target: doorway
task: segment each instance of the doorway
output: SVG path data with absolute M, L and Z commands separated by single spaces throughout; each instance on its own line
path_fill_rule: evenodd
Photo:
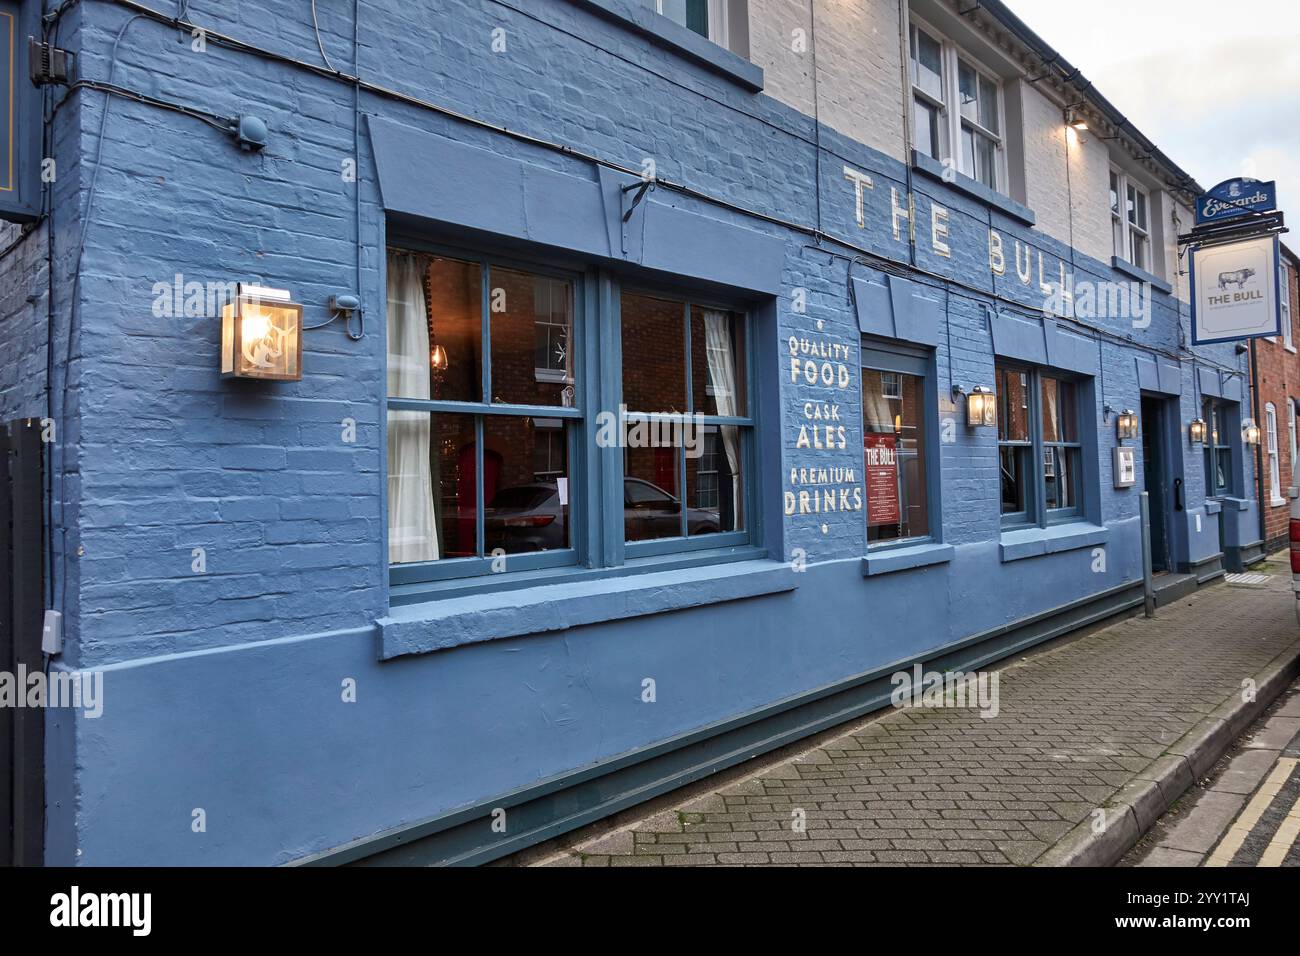
M 1152 570 L 1157 573 L 1172 571 L 1171 515 L 1173 503 L 1171 499 L 1172 473 L 1168 458 L 1168 410 L 1170 403 L 1168 399 L 1144 395 L 1141 400 L 1141 421 L 1144 488 L 1148 494 L 1151 529 Z

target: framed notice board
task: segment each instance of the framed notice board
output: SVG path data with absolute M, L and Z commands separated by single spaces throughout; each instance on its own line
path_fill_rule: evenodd
M 40 90 L 31 83 L 28 64 L 28 37 L 39 35 L 39 3 L 35 0 L 0 0 L 0 219 L 24 223 L 38 217 L 41 203 L 40 167 L 42 150 L 42 103 Z

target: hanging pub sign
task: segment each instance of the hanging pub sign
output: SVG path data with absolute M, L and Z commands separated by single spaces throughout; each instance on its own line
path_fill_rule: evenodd
M 1224 181 L 1196 199 L 1195 225 L 1206 225 L 1256 213 L 1264 213 L 1277 209 L 1275 181 L 1265 182 L 1247 178 L 1237 178 Z
M 1278 286 L 1280 266 L 1280 241 L 1277 235 L 1265 235 L 1233 242 L 1192 248 L 1190 253 L 1192 297 L 1192 331 L 1194 345 L 1279 335 L 1281 327 L 1281 305 Z
M 36 0 L 0 0 L 0 81 L 4 87 L 0 94 L 0 219 L 16 222 L 30 222 L 39 216 L 41 201 L 40 163 L 43 130 L 41 92 L 30 80 L 28 66 L 28 36 L 40 34 L 38 17 L 40 5 Z
M 866 478 L 868 502 L 868 525 L 872 527 L 887 525 L 896 525 L 901 521 L 897 459 L 897 437 L 891 434 L 867 433 L 864 437 Z

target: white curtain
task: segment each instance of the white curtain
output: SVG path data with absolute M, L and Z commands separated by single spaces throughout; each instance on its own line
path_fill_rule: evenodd
M 436 560 L 441 556 L 434 510 L 434 488 L 431 470 L 431 416 L 423 412 L 390 410 L 387 415 L 389 559 L 392 564 Z M 387 265 L 387 393 L 394 397 L 425 399 L 430 398 L 430 379 L 428 314 L 423 284 L 423 261 L 412 255 L 389 254 Z
M 718 416 L 735 416 L 737 412 L 736 393 L 737 387 L 730 314 L 711 310 L 704 310 L 704 317 L 709 378 L 714 388 Z M 720 430 L 728 462 L 731 479 L 730 496 L 734 527 L 742 527 L 741 503 L 740 499 L 739 434 L 736 427 L 722 426 Z M 720 487 L 719 495 L 727 491 Z

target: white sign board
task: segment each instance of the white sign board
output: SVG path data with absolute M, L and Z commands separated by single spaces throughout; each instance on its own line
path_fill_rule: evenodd
M 1192 314 L 1193 344 L 1202 344 L 1279 335 L 1281 315 L 1278 285 L 1280 247 L 1278 237 L 1270 235 L 1221 245 L 1192 249 L 1191 254 Z
M 1126 446 L 1119 446 L 1114 448 L 1114 487 L 1119 488 L 1128 488 L 1134 486 L 1136 482 L 1136 451 L 1134 447 Z

